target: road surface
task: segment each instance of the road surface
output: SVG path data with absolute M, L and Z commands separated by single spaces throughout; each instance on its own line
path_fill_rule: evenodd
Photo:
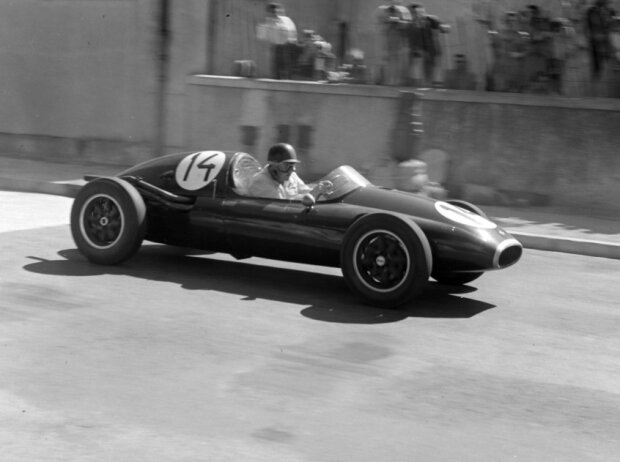
M 488 274 L 466 287 L 451 289 L 432 283 L 417 303 L 395 311 L 362 306 L 346 288 L 338 270 L 253 259 L 238 261 L 224 255 L 208 255 L 146 243 L 136 257 L 119 267 L 99 267 L 86 262 L 75 249 L 68 226 L 70 199 L 54 196 L 0 192 L 0 460 L 4 462 L 277 461 L 608 461 L 617 459 L 620 448 L 620 307 L 618 283 L 620 261 L 529 250 L 517 266 Z

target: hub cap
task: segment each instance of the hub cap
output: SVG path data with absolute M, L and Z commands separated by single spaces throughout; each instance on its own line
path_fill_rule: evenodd
M 385 230 L 375 230 L 364 235 L 357 242 L 353 256 L 355 270 L 361 282 L 374 291 L 387 292 L 397 289 L 405 282 L 410 270 L 410 257 L 402 240 L 392 232 Z
M 91 246 L 100 249 L 105 249 L 114 245 L 122 234 L 124 227 L 124 218 L 123 213 L 117 201 L 108 195 L 98 195 L 92 197 L 83 205 L 80 215 L 80 225 L 83 236 Z

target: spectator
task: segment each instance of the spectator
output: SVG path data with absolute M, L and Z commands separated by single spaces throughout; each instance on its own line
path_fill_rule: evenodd
M 609 6 L 608 0 L 596 0 L 594 5 L 589 8 L 586 13 L 586 30 L 589 42 L 591 57 L 591 72 L 593 80 L 598 80 L 603 72 L 603 68 L 610 57 L 610 30 L 615 13 Z
M 615 18 L 611 25 L 610 30 L 611 58 L 614 68 L 620 67 L 620 17 L 615 17 Z
M 549 20 L 537 5 L 532 4 L 527 7 L 529 20 L 529 24 L 526 24 L 526 29 L 521 29 L 529 34 L 529 43 L 527 53 L 525 59 L 525 77 L 529 82 L 540 81 L 539 77 L 543 74 L 547 74 L 549 64 L 551 57 L 551 38 Z
M 272 77 L 276 79 L 291 79 L 297 48 L 297 32 L 295 24 L 289 17 L 285 15 L 285 11 L 282 5 L 278 3 L 269 3 L 267 7 L 267 15 L 264 22 L 258 26 L 257 33 L 258 39 L 268 41 L 272 46 Z
M 330 73 L 335 71 L 335 66 L 336 58 L 332 51 L 332 45 L 312 30 L 304 30 L 301 43 L 299 45 L 299 52 L 296 65 L 296 76 L 305 80 L 327 80 Z
M 530 33 L 531 29 L 532 17 L 532 9 L 529 7 L 519 11 L 518 14 L 519 30 Z
M 559 94 L 565 94 L 564 87 L 565 83 L 564 78 L 567 58 L 575 51 L 576 46 L 575 41 L 575 32 L 568 20 L 564 18 L 558 18 L 551 21 L 550 26 L 550 56 L 547 66 L 547 72 L 550 82 L 550 89 L 552 93 Z
M 552 94 L 552 84 L 550 78 L 548 74 L 544 72 L 539 72 L 531 77 L 527 89 L 527 93 L 538 94 Z
M 379 58 L 380 62 L 379 69 L 379 82 L 388 85 L 401 85 L 405 84 L 407 68 L 406 44 L 407 28 L 411 21 L 411 16 L 409 10 L 405 7 L 399 4 L 399 0 L 390 0 L 389 4 L 380 6 L 378 10 L 377 24 L 379 40 Z
M 474 74 L 469 70 L 468 66 L 467 57 L 463 54 L 456 54 L 454 57 L 454 67 L 447 71 L 445 81 L 444 88 L 463 90 L 476 90 L 476 79 Z
M 358 83 L 363 84 L 367 83 L 367 69 L 364 63 L 364 52 L 359 49 L 354 49 L 350 51 L 351 65 L 350 63 L 348 70 L 349 74 L 351 83 Z
M 413 4 L 409 6 L 411 13 L 412 19 L 408 34 L 409 52 L 409 71 L 415 85 L 430 85 L 437 84 L 440 80 L 437 74 L 437 64 L 442 51 L 439 40 L 438 33 L 449 31 L 449 26 L 444 24 L 435 16 L 427 15 L 424 7 L 419 4 Z
M 504 28 L 500 31 L 488 31 L 491 37 L 494 59 L 492 71 L 492 89 L 496 91 L 515 92 L 522 92 L 526 84 L 526 78 L 524 66 L 524 60 L 528 50 L 529 34 L 519 30 L 519 15 L 515 12 L 507 12 L 504 18 Z
M 581 97 L 590 95 L 590 70 L 589 45 L 585 30 L 585 19 L 587 7 L 587 0 L 576 0 L 572 4 L 568 12 L 571 27 L 573 31 L 573 43 L 569 53 L 566 58 L 563 85 L 563 95 L 573 97 Z
M 314 75 L 315 60 L 318 50 L 315 43 L 315 32 L 312 30 L 304 30 L 300 44 L 300 53 L 298 57 L 297 66 L 298 73 L 297 74 L 302 80 L 311 80 Z
M 481 65 L 482 77 L 482 88 L 486 91 L 493 91 L 493 74 L 494 52 L 492 38 L 490 31 L 494 30 L 494 8 L 488 3 L 483 3 L 484 0 L 475 0 L 472 10 L 476 24 L 474 30 L 473 43 L 477 46 L 479 55 L 482 59 Z
M 620 18 L 616 17 L 611 26 L 610 33 L 611 54 L 610 63 L 611 77 L 609 97 L 620 98 Z
M 316 35 L 313 42 L 316 49 L 314 61 L 314 71 L 313 76 L 314 80 L 329 80 L 329 75 L 335 71 L 336 56 L 332 52 L 332 45 L 321 37 L 320 35 Z

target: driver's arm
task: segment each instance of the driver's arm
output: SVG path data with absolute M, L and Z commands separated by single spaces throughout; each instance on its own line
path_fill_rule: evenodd
M 247 188 L 247 195 L 252 197 L 269 198 L 282 198 L 277 184 L 268 177 L 265 168 L 254 175 L 250 183 Z
M 323 180 L 319 182 L 312 188 L 306 184 L 295 174 L 294 180 L 297 187 L 298 198 L 301 198 L 307 194 L 311 194 L 315 199 L 329 191 L 334 185 L 329 181 Z

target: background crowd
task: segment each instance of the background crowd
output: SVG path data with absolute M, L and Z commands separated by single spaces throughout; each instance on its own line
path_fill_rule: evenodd
M 299 33 L 293 21 L 288 17 L 282 4 L 276 3 L 269 3 L 267 7 L 267 15 L 264 22 L 257 27 L 257 37 L 272 44 L 272 78 L 279 79 L 325 80 L 333 77 L 330 73 L 336 73 L 336 58 L 332 50 L 332 45 L 321 36 L 313 30 L 306 29 Z
M 585 1 L 577 2 L 570 17 L 551 17 L 537 5 L 531 4 L 525 10 L 506 12 L 501 25 L 496 31 L 490 28 L 489 33 L 493 59 L 487 75 L 486 89 L 499 91 L 518 92 L 551 93 L 572 96 L 581 96 L 588 93 L 597 96 L 620 96 L 616 94 L 620 80 L 620 19 L 606 0 L 596 0 L 591 6 Z
M 420 87 L 425 86 L 470 90 L 559 94 L 569 96 L 607 96 L 620 97 L 620 19 L 607 0 L 573 0 L 564 17 L 554 17 L 535 2 L 520 10 L 506 11 L 498 18 L 480 16 L 476 20 L 485 35 L 484 45 L 487 49 L 484 76 L 470 70 L 469 57 L 464 53 L 455 53 L 447 66 L 442 58 L 446 50 L 442 35 L 450 33 L 452 27 L 437 16 L 428 13 L 422 3 L 405 4 L 398 0 L 390 0 L 377 8 L 374 20 L 377 64 L 371 70 L 366 67 L 363 49 L 349 49 L 344 53 L 335 54 L 332 45 L 315 30 L 298 31 L 293 20 L 287 16 L 283 4 L 269 3 L 266 18 L 257 28 L 257 38 L 272 45 L 272 77 L 278 79 L 316 80 Z

